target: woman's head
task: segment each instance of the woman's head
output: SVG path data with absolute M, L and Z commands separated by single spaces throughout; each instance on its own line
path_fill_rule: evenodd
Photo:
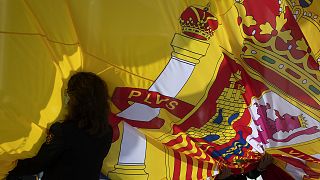
M 70 98 L 68 105 L 68 113 L 66 119 L 67 120 L 75 122 L 79 128 L 84 129 L 88 132 L 93 135 L 99 135 L 106 132 L 109 128 L 107 117 L 110 111 L 108 100 L 107 86 L 105 82 L 99 77 L 93 73 L 87 72 L 80 72 L 73 75 L 70 79 L 68 83 L 67 93 Z

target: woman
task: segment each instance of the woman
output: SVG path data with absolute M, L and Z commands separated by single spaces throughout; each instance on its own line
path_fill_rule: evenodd
M 9 172 L 7 179 L 16 179 L 20 176 L 36 174 L 43 171 L 43 180 L 68 180 L 72 179 L 95 180 L 99 180 L 100 171 L 102 166 L 103 160 L 108 153 L 112 140 L 112 129 L 108 123 L 108 116 L 110 109 L 107 101 L 108 99 L 107 87 L 104 81 L 95 74 L 88 72 L 79 72 L 72 76 L 68 83 L 67 96 L 69 97 L 68 104 L 68 112 L 66 118 L 62 123 L 58 122 L 51 126 L 45 142 L 41 147 L 38 153 L 35 157 L 18 161 L 16 168 Z

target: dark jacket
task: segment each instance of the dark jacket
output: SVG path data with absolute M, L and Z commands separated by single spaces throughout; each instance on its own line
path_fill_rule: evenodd
M 108 153 L 112 139 L 112 130 L 101 137 L 97 137 L 91 136 L 83 130 L 78 128 L 73 122 L 66 122 L 60 123 L 56 123 L 51 126 L 45 143 L 41 147 L 38 153 L 35 157 L 18 161 L 17 167 L 9 172 L 8 180 L 17 179 L 19 176 L 36 174 L 42 171 L 44 172 L 42 180 L 70 180 L 74 179 L 81 180 L 98 180 L 102 165 L 104 159 Z

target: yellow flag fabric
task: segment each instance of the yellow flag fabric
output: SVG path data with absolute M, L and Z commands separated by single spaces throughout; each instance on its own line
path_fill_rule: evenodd
M 203 179 L 216 176 L 221 166 L 228 166 L 234 174 L 246 173 L 254 168 L 264 152 L 269 152 L 275 159 L 273 169 L 287 178 L 302 179 L 320 179 L 320 73 L 319 69 L 320 53 L 320 1 L 304 0 L 199 0 L 108 1 L 90 0 L 86 1 L 68 0 L 0 0 L 0 179 L 4 179 L 9 171 L 14 168 L 16 160 L 35 156 L 45 138 L 47 128 L 54 122 L 64 117 L 63 92 L 69 77 L 76 71 L 90 71 L 96 73 L 108 83 L 112 109 L 109 120 L 114 130 L 113 144 L 101 172 L 112 179 Z

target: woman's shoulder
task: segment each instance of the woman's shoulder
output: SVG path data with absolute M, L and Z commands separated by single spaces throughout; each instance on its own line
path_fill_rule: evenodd
M 51 133 L 58 134 L 56 133 L 61 134 L 62 133 L 62 129 L 63 123 L 62 121 L 58 121 L 54 123 L 50 126 L 49 131 Z
M 73 123 L 69 121 L 60 121 L 62 120 L 58 121 L 54 123 L 50 126 L 49 132 L 56 134 L 61 134 L 61 135 L 66 133 L 67 132 L 73 130 L 71 129 L 76 129 L 76 125 Z
M 69 143 L 73 142 L 77 139 L 79 139 L 83 138 L 83 135 L 80 134 L 82 134 L 75 124 L 75 123 L 68 121 L 58 121 L 51 125 L 51 126 L 48 134 L 51 134 L 57 138 L 63 139 L 64 142 L 68 142 Z

